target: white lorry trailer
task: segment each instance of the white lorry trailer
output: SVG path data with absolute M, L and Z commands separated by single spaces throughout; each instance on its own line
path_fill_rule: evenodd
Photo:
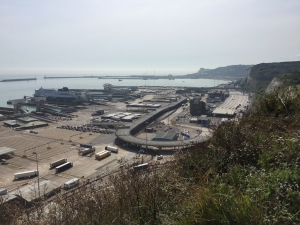
M 65 158 L 58 160 L 54 162 L 50 163 L 50 169 L 58 166 L 63 164 L 67 162 L 67 159 Z
M 142 163 L 144 164 L 140 164 L 138 165 L 133 167 L 133 168 L 135 171 L 138 170 L 147 169 L 148 167 L 148 163 Z
M 33 171 L 28 171 L 17 173 L 14 174 L 14 179 L 28 178 L 34 176 L 38 175 L 38 171 L 36 170 L 31 170 Z
M 111 146 L 107 146 L 106 145 L 105 150 L 107 150 L 111 152 L 118 153 L 118 148 Z
M 77 178 L 73 178 L 64 183 L 64 189 L 69 189 L 74 187 L 78 185 L 79 183 L 79 179 Z
M 0 195 L 6 195 L 7 193 L 7 189 L 5 188 L 0 188 Z

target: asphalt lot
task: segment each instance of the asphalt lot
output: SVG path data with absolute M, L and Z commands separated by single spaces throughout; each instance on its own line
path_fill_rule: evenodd
M 32 134 L 29 130 L 19 131 L 15 131 L 11 128 L 0 126 L 0 147 L 4 146 L 15 149 L 15 153 L 11 158 L 7 158 L 8 165 L 0 165 L 0 187 L 5 187 L 10 191 L 16 190 L 19 187 L 36 182 L 37 177 L 26 179 L 14 180 L 14 173 L 22 172 L 30 170 L 35 170 L 37 165 L 36 160 L 33 154 L 35 151 L 38 155 L 40 179 L 53 181 L 62 184 L 72 178 L 79 178 L 82 180 L 93 178 L 102 175 L 109 171 L 119 168 L 118 160 L 123 159 L 131 161 L 138 160 L 145 155 L 137 155 L 137 150 L 122 146 L 118 146 L 119 150 L 118 154 L 112 153 L 110 156 L 99 161 L 95 159 L 94 155 L 80 156 L 78 152 L 80 144 L 90 144 L 96 147 L 96 152 L 103 151 L 106 145 L 115 146 L 114 142 L 116 137 L 114 133 L 110 134 L 86 132 L 57 128 L 64 125 L 69 126 L 81 126 L 88 123 L 93 118 L 92 113 L 99 109 L 104 109 L 106 114 L 117 112 L 126 112 L 126 105 L 124 102 L 115 102 L 111 103 L 107 103 L 107 106 L 87 106 L 76 112 L 72 113 L 74 116 L 72 120 L 60 119 L 46 127 L 35 129 L 39 134 Z M 150 140 L 160 131 L 171 130 L 179 133 L 188 131 L 191 137 L 210 136 L 212 131 L 197 124 L 193 124 L 189 123 L 189 110 L 181 107 L 171 113 L 167 113 L 154 122 L 147 126 L 156 129 L 156 133 L 150 133 L 140 132 L 137 137 L 144 140 L 146 139 Z M 68 161 L 73 163 L 73 167 L 56 175 L 54 171 L 49 169 L 49 163 L 66 157 Z M 167 150 L 161 150 L 153 148 L 153 153 L 159 155 L 163 154 L 164 158 L 161 162 L 168 159 L 175 151 L 171 149 Z M 141 99 L 135 99 L 136 103 L 153 98 L 153 95 L 148 95 Z M 232 96 L 240 101 L 239 94 L 233 93 Z M 185 117 L 177 120 L 178 116 Z M 168 103 L 158 103 L 164 105 Z M 130 125 L 130 123 L 125 123 L 125 125 Z M 157 161 L 156 156 L 153 161 Z M 182 135 L 179 139 L 183 140 Z

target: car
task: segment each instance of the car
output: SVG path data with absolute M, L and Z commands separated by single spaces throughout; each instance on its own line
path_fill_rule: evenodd
M 138 151 L 138 153 L 143 154 L 146 152 L 144 151 L 146 150 L 142 149 Z
M 162 157 L 164 156 L 160 155 L 158 157 L 157 155 L 157 160 L 160 160 L 164 158 Z
M 1 159 L 1 164 L 7 164 L 7 161 L 5 159 Z

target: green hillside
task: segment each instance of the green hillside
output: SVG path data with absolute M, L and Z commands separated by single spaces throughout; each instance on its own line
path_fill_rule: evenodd
M 279 76 L 287 73 L 291 73 L 300 70 L 300 61 L 295 61 L 297 62 L 290 62 L 270 63 L 266 63 L 258 64 L 252 67 L 251 70 L 250 76 L 255 80 L 260 81 L 270 81 L 275 77 L 279 77 Z
M 296 82 L 295 76 L 297 77 L 297 73 L 300 69 L 300 61 L 295 61 L 297 62 L 291 62 L 269 63 L 264 63 L 258 64 L 252 67 L 249 71 L 250 73 L 241 80 L 240 79 L 239 84 L 243 87 L 253 89 L 257 91 L 264 91 L 266 88 L 275 77 L 279 79 L 279 81 L 281 81 L 289 79 L 292 82 L 284 82 L 285 85 L 288 85 L 294 82 Z M 290 78 L 285 79 L 284 76 L 290 74 Z
M 197 73 L 191 74 L 186 75 L 186 77 L 195 78 L 226 78 L 224 77 L 231 78 L 240 78 L 245 76 L 246 70 L 252 67 L 252 65 L 229 65 L 231 66 L 220 67 L 213 69 L 209 69 L 201 68 Z

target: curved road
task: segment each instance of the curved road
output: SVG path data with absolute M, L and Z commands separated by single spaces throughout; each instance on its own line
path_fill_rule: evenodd
M 140 145 L 146 145 L 146 140 L 144 139 L 140 139 L 133 136 L 133 134 L 135 134 L 142 130 L 146 126 L 146 122 L 152 122 L 165 113 L 179 107 L 188 100 L 185 99 L 178 100 L 180 101 L 162 107 L 156 111 L 151 112 L 134 122 L 130 127 L 131 128 L 123 129 L 117 129 L 116 134 L 117 138 L 127 143 L 130 143 Z M 190 145 L 190 144 L 203 142 L 208 140 L 210 138 L 208 137 L 199 136 L 197 137 L 186 140 L 180 141 L 154 141 L 148 140 L 147 142 L 147 146 L 164 147 L 173 147 Z

